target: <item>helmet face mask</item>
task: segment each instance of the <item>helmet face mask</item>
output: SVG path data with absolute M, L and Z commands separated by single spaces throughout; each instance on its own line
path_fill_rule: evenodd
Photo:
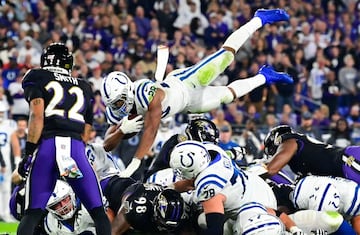
M 264 152 L 265 154 L 270 157 L 274 155 L 275 154 L 277 150 L 279 145 L 280 145 L 282 140 L 281 137 L 284 134 L 288 133 L 292 133 L 292 130 L 290 126 L 286 125 L 280 125 L 282 126 L 278 126 L 270 130 L 270 131 L 264 140 L 264 147 L 265 145 Z
M 154 200 L 154 220 L 157 226 L 160 231 L 172 231 L 176 229 L 179 225 L 184 212 L 184 201 L 180 194 L 174 190 L 170 189 L 165 189 L 164 191 L 160 192 Z
M 62 181 L 58 180 L 55 187 L 54 191 L 50 197 L 48 203 L 46 207 L 47 210 L 54 215 L 57 219 L 62 220 L 66 220 L 72 218 L 77 208 L 77 204 L 75 194 L 71 188 L 68 184 Z
M 219 132 L 215 124 L 209 120 L 207 119 L 202 118 L 198 118 L 198 119 L 191 120 L 187 127 L 185 131 L 188 138 L 192 140 L 196 140 L 202 142 L 206 142 L 204 141 L 211 142 L 217 144 L 219 140 Z
M 171 153 L 170 158 L 170 167 L 174 169 L 176 175 L 184 179 L 192 179 L 196 178 L 198 174 L 199 174 L 209 165 L 210 161 L 210 156 L 208 152 L 202 143 L 195 141 L 188 140 L 180 143 L 175 146 Z
M 101 94 L 106 106 L 108 106 L 111 108 L 112 112 L 121 117 L 128 115 L 132 109 L 134 104 L 134 85 L 128 76 L 124 73 L 117 71 L 108 74 L 103 80 L 103 84 L 101 90 Z
M 40 64 L 42 68 L 51 67 L 59 68 L 64 69 L 69 73 L 70 73 L 73 67 L 73 57 L 66 46 L 62 43 L 51 43 L 43 52 L 41 56 L 41 59 Z

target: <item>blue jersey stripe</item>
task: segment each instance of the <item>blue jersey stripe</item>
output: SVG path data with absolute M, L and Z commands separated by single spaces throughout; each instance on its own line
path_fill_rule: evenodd
M 328 183 L 322 195 L 319 206 L 317 210 L 320 211 L 322 210 L 322 206 L 324 202 L 325 197 L 331 185 L 332 184 Z
M 198 185 L 200 185 L 201 182 L 211 177 L 212 177 L 216 178 L 225 183 L 227 182 L 227 180 L 215 174 L 211 174 L 207 175 L 200 180 L 197 184 Z
M 144 109 L 145 107 L 141 99 L 140 92 L 140 90 L 142 86 L 142 84 L 138 86 L 136 92 L 136 96 L 138 99 L 140 104 Z
M 145 93 L 146 86 L 151 82 L 146 82 L 140 85 L 142 86 L 141 93 L 141 98 L 142 96 L 144 103 L 145 101 L 146 108 L 149 104 L 149 101 Z
M 240 213 L 247 210 L 255 208 L 259 208 L 264 211 L 266 212 L 267 211 L 265 207 L 259 203 L 253 202 L 252 203 L 244 204 L 246 205 L 242 206 L 239 212 Z
M 242 235 L 246 235 L 253 231 L 253 230 L 261 228 L 266 226 L 279 225 L 281 224 L 278 222 L 269 222 L 262 224 L 258 225 L 255 227 L 253 227 L 243 232 Z
M 181 82 L 182 81 L 188 78 L 193 74 L 199 70 L 202 67 L 208 63 L 212 60 L 224 53 L 227 51 L 224 49 L 220 49 L 218 52 L 209 57 L 198 65 L 191 67 L 191 69 L 187 70 L 186 69 L 186 74 L 180 77 Z
M 354 196 L 350 207 L 346 212 L 347 215 L 350 215 L 354 207 L 356 202 L 357 202 L 358 196 L 359 186 L 357 186 L 355 190 Z

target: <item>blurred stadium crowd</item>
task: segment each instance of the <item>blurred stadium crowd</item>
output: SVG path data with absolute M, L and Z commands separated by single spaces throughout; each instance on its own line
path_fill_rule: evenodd
M 94 128 L 100 141 L 107 127 L 104 105 L 99 92 L 103 77 L 110 72 L 116 70 L 125 72 L 133 80 L 144 78 L 153 79 L 156 67 L 156 51 L 158 45 L 167 45 L 170 50 L 169 62 L 166 70 L 167 74 L 174 69 L 187 67 L 197 62 L 205 56 L 216 51 L 227 36 L 234 30 L 252 18 L 254 11 L 260 8 L 283 8 L 291 15 L 290 22 L 268 25 L 254 34 L 238 52 L 235 60 L 212 85 L 226 85 L 237 79 L 241 79 L 255 75 L 262 64 L 272 64 L 277 70 L 289 73 L 294 79 L 294 84 L 285 84 L 264 85 L 232 103 L 204 115 L 215 123 L 220 131 L 220 142 L 227 144 L 231 141 L 246 147 L 253 158 L 263 158 L 263 139 L 270 129 L 279 124 L 287 124 L 299 131 L 326 142 L 343 147 L 360 143 L 360 1 L 352 0 L 325 1 L 321 0 L 264 1 L 226 0 L 104 0 L 100 1 L 86 0 L 63 0 L 59 1 L 47 0 L 10 0 L 1 2 L 0 11 L 0 64 L 1 68 L 0 89 L 0 111 L 6 113 L 5 117 L 19 122 L 14 132 L 25 129 L 22 124 L 28 115 L 28 105 L 24 98 L 21 83 L 22 78 L 28 69 L 38 67 L 42 50 L 48 43 L 62 41 L 73 51 L 75 62 L 73 76 L 86 78 L 91 82 L 95 96 L 94 112 L 95 116 Z M 140 137 L 136 136 L 123 142 L 117 149 L 117 154 L 131 157 Z M 178 114 L 174 120 L 163 121 L 162 127 L 173 129 L 187 122 L 189 118 L 187 114 Z

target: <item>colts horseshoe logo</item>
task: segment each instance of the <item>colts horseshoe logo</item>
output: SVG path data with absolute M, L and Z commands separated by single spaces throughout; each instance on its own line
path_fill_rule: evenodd
M 187 168 L 192 166 L 194 162 L 193 158 L 195 154 L 192 152 L 188 153 L 188 154 L 184 156 L 185 155 L 181 155 L 180 158 L 181 165 L 185 166 L 183 167 L 187 167 Z

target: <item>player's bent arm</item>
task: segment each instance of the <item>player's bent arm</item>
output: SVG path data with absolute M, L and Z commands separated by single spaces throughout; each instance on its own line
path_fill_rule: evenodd
M 124 210 L 126 209 L 120 209 L 120 210 L 114 219 L 111 224 L 112 230 L 111 234 L 114 235 L 120 235 L 125 233 L 131 226 L 126 220 L 124 214 Z
M 267 167 L 268 175 L 272 176 L 276 174 L 289 162 L 296 152 L 297 150 L 297 144 L 295 139 L 289 139 L 280 144 L 278 148 L 278 149 L 273 158 L 267 165 Z
M 207 228 L 203 232 L 203 234 L 222 235 L 223 233 L 223 228 L 225 220 L 224 213 L 224 203 L 226 199 L 226 197 L 222 194 L 218 194 L 208 200 L 201 202 L 205 214 L 206 220 L 206 224 Z
M 162 112 L 162 108 L 161 103 L 165 95 L 163 91 L 159 89 L 158 89 L 153 99 L 149 105 L 148 111 L 146 113 L 144 119 L 144 132 L 136 152 L 135 151 L 135 156 L 139 159 L 143 159 L 146 155 L 150 149 L 154 141 L 160 124 Z
M 29 119 L 28 130 L 27 141 L 31 143 L 37 144 L 39 140 L 40 139 L 44 124 L 44 100 L 41 98 L 36 98 L 30 101 L 30 108 Z
M 124 135 L 118 127 L 117 125 L 110 125 L 105 134 L 103 145 L 104 148 L 107 152 L 112 150 L 118 145 L 120 140 L 122 139 Z

